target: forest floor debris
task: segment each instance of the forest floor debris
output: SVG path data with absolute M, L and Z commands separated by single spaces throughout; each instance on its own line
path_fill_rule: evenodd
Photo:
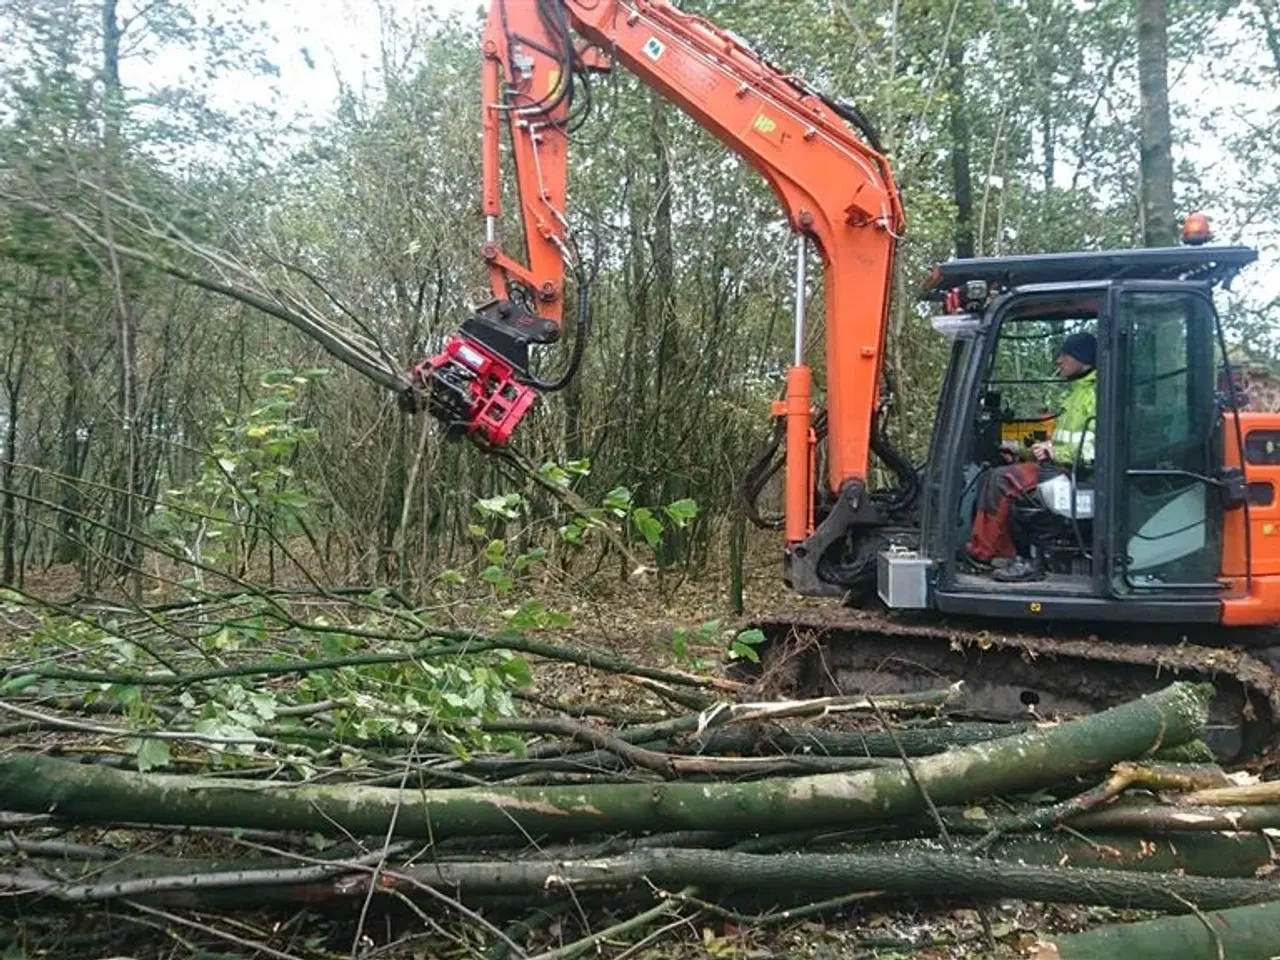
M 7 918 L 0 939 L 11 956 L 159 955 L 167 949 L 212 956 L 335 957 L 520 957 L 1025 956 L 1101 923 L 1199 914 L 1279 901 L 1273 845 L 1280 823 L 1270 788 L 1210 764 L 1159 759 L 1203 732 L 1206 691 L 1177 681 L 1158 694 L 1087 718 L 977 724 L 964 714 L 964 689 L 946 685 L 928 694 L 768 701 L 721 669 L 735 639 L 720 628 L 683 630 L 680 612 L 634 624 L 581 617 L 569 628 L 535 606 L 466 624 L 359 593 L 219 598 L 148 611 L 77 617 L 10 603 L 10 622 L 42 625 L 8 635 L 12 666 L 0 678 L 0 897 Z

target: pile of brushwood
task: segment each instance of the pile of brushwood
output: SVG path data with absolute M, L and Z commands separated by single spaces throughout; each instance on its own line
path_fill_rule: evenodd
M 1258 958 L 1280 954 L 1280 894 L 1272 843 L 1280 824 L 1280 784 L 1219 768 L 1201 742 L 1211 690 L 1179 681 L 1148 697 L 1084 718 L 982 724 L 963 718 L 964 689 L 784 702 L 752 700 L 752 690 L 715 675 L 649 667 L 576 647 L 424 627 L 397 648 L 362 639 L 356 648 L 300 657 L 222 641 L 198 669 L 175 653 L 166 667 L 101 668 L 101 649 L 73 645 L 8 665 L 0 678 L 0 947 L 5 956 L 124 953 L 143 934 L 169 940 L 170 950 L 210 956 L 361 956 L 622 957 L 708 929 L 742 933 L 908 903 L 970 909 L 987 921 L 988 950 L 1012 956 Z M 1129 921 L 1072 931 L 1026 930 L 996 943 L 987 912 L 1007 900 L 1112 908 Z M 540 694 L 514 662 L 570 672 L 587 698 L 573 704 Z M 621 705 L 635 689 L 647 691 L 649 717 Z M 315 931 L 341 928 L 345 947 Z

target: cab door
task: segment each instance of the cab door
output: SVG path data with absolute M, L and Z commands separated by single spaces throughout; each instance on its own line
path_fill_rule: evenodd
M 1111 422 L 1102 425 L 1102 440 L 1109 454 L 1100 460 L 1106 471 L 1105 529 L 1094 531 L 1107 561 L 1094 567 L 1099 593 L 1121 599 L 1186 601 L 1219 596 L 1223 588 L 1219 578 L 1223 534 L 1222 449 L 1216 391 L 1217 318 L 1206 286 L 1175 281 L 1115 284 L 1109 296 L 1111 347 L 1106 389 Z

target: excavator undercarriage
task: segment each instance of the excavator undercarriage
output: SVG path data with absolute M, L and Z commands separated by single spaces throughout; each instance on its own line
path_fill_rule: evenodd
M 1098 711 L 1155 691 L 1176 679 L 1210 683 L 1216 688 L 1206 743 L 1222 761 L 1231 763 L 1260 762 L 1274 755 L 1280 732 L 1280 630 L 1233 631 L 1226 647 L 1219 627 L 1214 635 L 1147 627 L 1084 632 L 1071 624 L 1042 632 L 985 621 L 856 609 L 827 602 L 797 602 L 742 623 L 742 629 L 759 629 L 764 635 L 759 664 L 739 668 L 767 694 L 814 698 L 844 693 L 888 694 L 935 689 L 961 682 L 960 701 L 949 712 L 957 718 L 989 721 L 1052 720 Z

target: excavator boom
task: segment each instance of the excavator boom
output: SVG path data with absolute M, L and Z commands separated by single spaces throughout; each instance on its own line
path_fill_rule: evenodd
M 578 268 L 567 208 L 569 130 L 583 101 L 574 94 L 589 73 L 620 64 L 713 133 L 766 178 L 798 239 L 794 358 L 788 373 L 786 397 L 773 411 L 786 419 L 787 455 L 786 533 L 789 543 L 801 543 L 813 531 L 815 487 L 811 373 L 803 355 L 808 242 L 824 263 L 828 490 L 865 489 L 880 376 L 895 241 L 905 227 L 902 206 L 890 168 L 872 127 L 854 108 L 823 95 L 762 59 L 740 38 L 662 0 L 492 0 L 483 39 L 483 207 L 486 233 L 483 250 L 495 299 L 465 333 L 509 349 L 484 350 L 490 386 L 474 391 L 475 422 L 465 423 L 468 407 L 451 399 L 438 409 L 488 444 L 505 444 L 529 404 L 526 348 L 556 341 L 564 318 L 566 271 Z M 513 256 L 500 238 L 502 134 L 509 134 L 526 250 Z M 494 393 L 499 401 L 496 412 L 486 403 Z

